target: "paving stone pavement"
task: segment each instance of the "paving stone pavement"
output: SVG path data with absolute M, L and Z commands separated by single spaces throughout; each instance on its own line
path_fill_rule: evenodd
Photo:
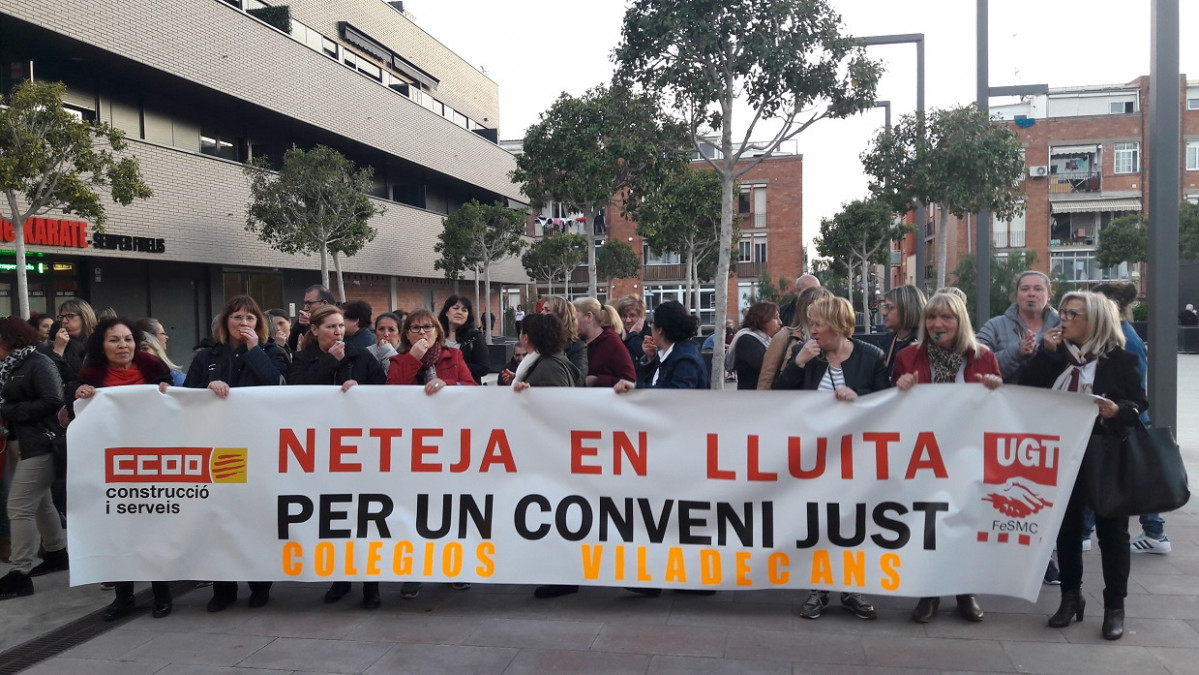
M 703 674 L 707 673 L 772 674 L 794 673 L 918 675 L 936 673 L 1199 674 L 1199 499 L 1167 517 L 1171 555 L 1133 555 L 1126 636 L 1118 642 L 1104 642 L 1099 633 L 1102 602 L 1098 547 L 1083 556 L 1087 566 L 1084 585 L 1091 610 L 1084 621 L 1063 629 L 1048 628 L 1044 620 L 1057 606 L 1057 588 L 1045 586 L 1036 604 L 997 596 L 979 598 L 987 616 L 981 624 L 968 624 L 949 613 L 950 602 L 933 623 L 922 625 L 909 621 L 910 598 L 875 598 L 880 620 L 864 622 L 834 607 L 817 621 L 803 621 L 796 613 L 806 594 L 799 591 L 724 592 L 705 597 L 668 593 L 648 599 L 616 589 L 584 588 L 580 593 L 551 600 L 535 600 L 529 586 L 481 585 L 459 592 L 443 584 L 426 584 L 418 599 L 400 600 L 398 584 L 383 584 L 383 608 L 363 611 L 352 594 L 333 606 L 322 604 L 323 584 L 276 583 L 268 607 L 252 610 L 242 603 L 219 614 L 206 614 L 207 587 L 177 598 L 172 616 L 156 621 L 144 606 L 134 619 L 27 669 L 31 675 L 301 675 L 327 673 L 502 673 Z M 112 596 L 94 585 L 68 589 L 65 573 L 36 578 L 36 594 L 0 603 L 0 653 L 102 607 Z M 1199 474 L 1199 355 L 1180 355 L 1179 437 L 1191 477 Z

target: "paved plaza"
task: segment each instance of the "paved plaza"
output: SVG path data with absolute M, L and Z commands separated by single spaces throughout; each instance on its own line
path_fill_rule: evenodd
M 417 599 L 401 600 L 398 584 L 383 584 L 383 608 L 369 612 L 358 608 L 356 593 L 331 606 L 322 603 L 325 585 L 277 583 L 267 608 L 248 610 L 243 586 L 241 604 L 217 615 L 204 611 L 211 589 L 200 588 L 176 598 L 173 616 L 155 621 L 143 605 L 135 616 L 88 640 L 53 655 L 23 672 L 45 675 L 272 675 L 312 673 L 717 673 L 1057 673 L 1141 675 L 1199 673 L 1199 499 L 1166 518 L 1171 555 L 1134 555 L 1127 606 L 1127 632 L 1123 640 L 1109 644 L 1099 636 L 1102 606 L 1098 548 L 1086 554 L 1087 620 L 1065 629 L 1048 628 L 1044 621 L 1058 603 L 1058 588 L 1045 586 L 1037 603 L 983 596 L 984 622 L 969 625 L 944 609 L 934 622 L 922 626 L 908 620 L 912 599 L 875 598 L 881 618 L 864 622 L 834 607 L 817 621 L 804 621 L 796 612 L 806 593 L 795 591 L 722 592 L 708 597 L 670 593 L 647 599 L 616 589 L 585 588 L 578 594 L 550 600 L 534 600 L 531 586 L 488 585 L 458 592 L 443 584 L 427 584 Z M 68 589 L 66 573 L 36 578 L 36 595 L 0 602 L 0 673 L 10 672 L 16 647 L 68 625 L 84 629 L 100 625 L 99 611 L 113 596 L 95 585 Z M 1179 356 L 1179 436 L 1191 477 L 1199 475 L 1199 355 Z

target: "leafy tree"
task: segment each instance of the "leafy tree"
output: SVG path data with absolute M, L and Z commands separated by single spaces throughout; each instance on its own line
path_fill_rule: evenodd
M 1016 276 L 1022 272 L 1033 268 L 1037 258 L 1037 251 L 1025 249 L 1011 252 L 1005 257 L 998 257 L 992 250 L 991 257 L 991 275 L 990 306 L 994 314 L 1002 314 L 1011 303 L 1015 288 Z M 977 305 L 977 272 L 975 257 L 963 257 L 954 273 L 955 284 L 967 294 L 967 305 L 971 314 L 975 313 Z M 1063 284 L 1057 280 L 1053 285 L 1059 287 Z
M 1185 260 L 1199 262 L 1199 204 L 1195 204 L 1185 200 L 1180 206 L 1179 228 L 1180 244 L 1180 257 Z
M 585 234 L 550 234 L 532 244 L 521 257 L 522 264 L 531 277 L 539 281 L 546 280 L 549 294 L 553 294 L 553 283 L 555 279 L 561 278 L 566 289 L 572 271 L 586 259 L 591 238 Z
M 703 134 L 718 133 L 719 157 L 707 159 L 721 182 L 720 243 L 715 274 L 716 326 L 722 326 L 727 316 L 728 283 L 734 228 L 734 181 L 784 143 L 824 118 L 845 118 L 872 106 L 882 66 L 865 58 L 864 49 L 843 33 L 840 18 L 825 0 L 633 0 L 624 18 L 621 44 L 616 48 L 617 81 L 633 83 L 665 99 L 684 118 L 696 149 L 700 149 Z M 762 147 L 762 157 L 746 158 L 747 141 L 759 131 L 759 122 L 766 122 L 775 132 Z M 750 123 L 740 125 L 741 139 L 733 141 L 734 109 L 750 109 Z M 716 341 L 713 362 L 723 360 L 724 342 Z M 712 378 L 712 388 L 723 389 L 723 378 Z
M 128 147 L 123 132 L 106 123 L 80 120 L 63 108 L 63 98 L 67 88 L 62 83 L 44 84 L 25 82 L 15 87 L 7 101 L 0 98 L 0 187 L 7 201 L 0 209 L 0 217 L 13 223 L 17 285 L 17 311 L 23 317 L 29 317 L 29 305 L 24 224 L 31 218 L 54 210 L 92 220 L 94 231 L 102 231 L 106 215 L 98 190 L 108 190 L 114 202 L 123 205 L 152 196 L 152 191 L 142 179 L 137 158 L 116 156 Z
M 442 255 L 434 264 L 435 269 L 443 269 L 447 278 L 457 280 L 465 269 L 482 270 L 484 281 L 483 297 L 487 300 L 478 310 L 483 322 L 487 342 L 491 343 L 492 327 L 489 318 L 491 293 L 490 267 L 493 263 L 520 254 L 526 245 L 522 237 L 525 232 L 524 214 L 499 203 L 484 205 L 474 199 L 443 220 L 444 227 L 433 250 Z
M 873 194 L 889 203 L 896 213 L 903 214 L 911 209 L 913 200 L 941 204 L 943 216 L 935 231 L 937 288 L 945 285 L 947 257 L 946 234 L 949 214 L 959 218 L 986 208 L 999 220 L 1009 220 L 1023 212 L 1024 191 L 1021 181 L 1025 166 L 1020 142 L 1014 132 L 1006 126 L 991 123 L 985 112 L 972 105 L 932 110 L 926 120 L 918 115 L 906 115 L 890 130 L 882 130 L 861 157 L 866 173 L 871 177 L 870 188 Z
M 641 270 L 641 262 L 631 246 L 626 242 L 613 239 L 609 239 L 600 249 L 597 253 L 597 273 L 601 279 L 608 280 L 626 278 L 638 278 Z
M 353 256 L 375 237 L 376 231 L 368 221 L 386 210 L 370 200 L 366 193 L 372 186 L 373 168 L 357 169 L 353 163 L 336 150 L 323 146 L 307 151 L 294 147 L 285 152 L 281 169 L 276 173 L 268 169 L 265 157 L 249 164 L 243 169 L 250 181 L 252 200 L 247 209 L 246 229 L 277 250 L 290 254 L 320 254 L 322 285 L 329 286 L 328 256 L 332 256 L 337 275 L 341 301 L 347 300 L 339 256 Z
M 667 180 L 660 189 L 646 196 L 638 211 L 637 232 L 655 252 L 680 254 L 686 269 L 686 307 L 698 311 L 701 278 L 710 279 L 717 273 L 721 236 L 721 178 L 713 171 L 688 169 Z
M 817 250 L 822 255 L 841 262 L 849 271 L 856 265 L 860 265 L 863 316 L 870 316 L 869 267 L 875 264 L 885 264 L 889 261 L 890 243 L 903 237 L 911 228 L 900 223 L 889 206 L 880 200 L 856 200 L 843 205 L 843 209 L 832 218 L 824 218 L 821 222 L 821 234 L 817 242 Z M 848 283 L 849 299 L 853 303 L 852 283 Z M 864 321 L 866 331 L 870 332 L 870 321 Z
M 1116 218 L 1106 227 L 1101 230 L 1096 253 L 1097 261 L 1102 268 L 1115 267 L 1124 262 L 1135 263 L 1146 260 L 1148 248 L 1148 238 L 1139 216 L 1130 215 Z
M 540 210 L 548 201 L 556 201 L 585 214 L 590 240 L 595 239 L 594 223 L 596 214 L 616 200 L 624 214 L 633 217 L 639 197 L 649 192 L 667 176 L 685 167 L 687 140 L 682 126 L 664 116 L 652 98 L 632 94 L 625 88 L 599 86 L 576 98 L 563 93 L 527 132 L 511 178 L 522 185 L 522 192 L 529 197 L 531 207 Z M 596 296 L 597 279 L 595 246 L 589 246 L 587 253 L 589 295 Z
M 850 268 L 841 262 L 830 259 L 816 258 L 811 261 L 809 271 L 820 280 L 822 286 L 836 296 L 847 297 L 849 292 L 849 286 L 847 282 L 850 272 Z

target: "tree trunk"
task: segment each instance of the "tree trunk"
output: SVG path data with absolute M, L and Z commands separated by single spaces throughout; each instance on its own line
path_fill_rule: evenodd
M 477 316 L 485 325 L 486 321 L 480 309 L 481 305 L 480 300 L 480 286 L 479 269 L 477 265 L 474 269 L 474 305 Z
M 684 306 L 688 311 L 694 312 L 697 308 L 692 296 L 695 280 L 693 274 L 694 267 L 693 263 L 694 259 L 694 251 L 693 247 L 688 246 L 684 257 L 685 273 Z
M 16 312 L 22 319 L 28 319 L 30 315 L 28 287 L 28 276 L 26 268 L 26 247 L 23 224 L 28 220 L 28 215 L 18 215 L 18 206 L 14 195 L 10 193 L 8 197 L 12 225 L 14 232 L 14 248 L 17 284 L 17 301 Z M 53 307 L 50 307 L 51 311 L 57 310 Z
M 733 94 L 732 82 L 728 82 L 726 99 L 722 103 L 723 120 L 721 135 L 721 147 L 724 157 L 722 168 L 719 172 L 721 183 L 721 214 L 720 237 L 717 266 L 715 274 L 714 325 L 722 331 L 727 316 L 728 290 L 733 224 L 734 197 L 733 192 L 736 166 L 733 153 L 731 124 L 732 120 Z M 723 366 L 725 351 L 725 343 L 723 339 L 714 339 L 710 387 L 715 390 L 724 390 Z M 726 79 L 731 79 L 731 74 L 726 74 Z
M 867 256 L 863 256 L 862 261 L 862 292 L 863 326 L 865 335 L 872 333 L 869 306 L 869 260 Z
M 321 271 L 321 282 L 323 287 L 328 288 L 330 287 L 328 264 L 327 258 L 328 252 L 326 247 L 322 246 L 320 251 Z
M 943 208 L 941 210 L 942 214 L 941 221 L 936 228 L 935 235 L 936 259 L 936 286 L 934 290 L 944 288 L 946 284 L 947 251 L 946 248 L 947 236 L 946 230 L 949 214 L 947 210 Z
M 693 307 L 698 318 L 702 309 L 702 283 L 698 275 L 698 262 L 694 254 L 692 257 L 692 263 L 690 267 L 690 275 L 693 285 Z
M 336 274 L 340 298 L 343 304 L 347 301 L 347 297 L 342 269 L 338 252 L 333 251 L 332 256 Z
M 490 316 L 491 284 L 489 270 L 489 261 L 485 261 L 483 266 L 484 278 L 484 294 L 486 310 L 484 314 L 485 328 L 484 332 L 485 336 L 486 344 L 492 344 L 493 334 Z M 501 308 L 501 317 L 502 315 L 502 306 Z
M 845 262 L 847 270 L 847 282 L 846 286 L 847 298 L 852 308 L 854 304 L 854 283 L 853 276 L 854 264 L 851 257 L 851 259 Z

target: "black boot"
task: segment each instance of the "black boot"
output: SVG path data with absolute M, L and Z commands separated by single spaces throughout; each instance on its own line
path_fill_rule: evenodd
M 957 612 L 963 619 L 973 622 L 978 622 L 983 620 L 984 615 L 974 595 L 968 594 L 956 595 L 957 608 Z
M 1116 640 L 1121 638 L 1124 633 L 1124 608 L 1117 609 L 1105 609 L 1102 630 L 1102 635 L 1107 640 Z
M 330 589 L 325 593 L 324 600 L 325 603 L 333 603 L 337 602 L 343 597 L 350 592 L 351 588 L 350 582 L 340 581 L 333 583 Z
M 0 579 L 0 599 L 6 599 L 16 597 L 33 595 L 34 590 L 33 585 L 29 575 L 14 571 L 10 571 Z
M 65 548 L 52 552 L 48 551 L 43 554 L 41 563 L 30 570 L 29 576 L 34 577 L 44 575 L 50 573 L 69 569 L 69 559 L 67 549 Z
M 1062 590 L 1061 603 L 1056 613 L 1048 619 L 1048 626 L 1057 628 L 1066 627 L 1077 617 L 1077 621 L 1082 621 L 1086 602 L 1079 589 L 1072 590 Z
M 928 623 L 934 618 L 939 606 L 939 597 L 925 597 L 920 599 L 917 605 L 912 612 L 911 617 L 914 622 L 921 623 Z

